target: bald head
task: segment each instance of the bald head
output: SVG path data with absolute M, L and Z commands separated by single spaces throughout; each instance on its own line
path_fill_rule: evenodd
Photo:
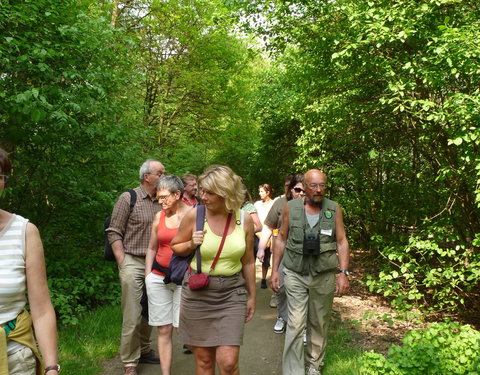
M 325 180 L 325 184 L 327 179 L 327 178 L 325 173 L 317 169 L 311 169 L 305 173 L 304 178 L 305 181 L 308 181 L 317 177 L 321 177 Z
M 327 180 L 326 174 L 321 171 L 317 169 L 312 169 L 305 173 L 304 178 L 305 195 L 308 203 L 312 205 L 320 206 L 323 200 L 326 188 Z

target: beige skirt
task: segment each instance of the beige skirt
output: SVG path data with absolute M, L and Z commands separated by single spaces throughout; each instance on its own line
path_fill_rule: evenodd
M 204 290 L 191 291 L 188 285 L 189 274 L 185 276 L 182 287 L 180 311 L 179 333 L 182 344 L 202 347 L 229 346 L 238 346 L 242 345 L 246 311 L 247 292 L 245 288 L 245 281 L 241 273 L 230 276 L 210 276 L 209 285 Z

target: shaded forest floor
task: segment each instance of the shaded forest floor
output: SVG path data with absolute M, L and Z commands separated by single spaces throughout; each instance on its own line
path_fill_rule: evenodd
M 425 326 L 426 325 L 418 320 L 406 320 L 400 315 L 394 312 L 387 301 L 378 296 L 372 294 L 362 282 L 365 272 L 365 266 L 362 262 L 362 253 L 358 251 L 353 253 L 351 261 L 350 290 L 348 294 L 334 299 L 333 316 L 334 322 L 339 324 L 350 331 L 352 336 L 351 343 L 352 346 L 359 346 L 364 351 L 374 350 L 385 354 L 393 344 L 401 345 L 401 340 L 407 331 Z

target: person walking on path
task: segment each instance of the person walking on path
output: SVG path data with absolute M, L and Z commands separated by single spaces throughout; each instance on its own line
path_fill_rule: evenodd
M 273 253 L 275 253 L 275 243 L 279 228 L 281 227 L 283 210 L 286 203 L 292 199 L 303 198 L 304 194 L 303 182 L 304 174 L 296 174 L 293 176 L 289 176 L 289 185 L 284 196 L 276 199 L 265 220 L 265 224 L 261 236 L 257 258 L 262 262 L 264 254 L 265 247 L 270 239 L 272 243 L 271 248 Z M 280 283 L 278 292 L 273 294 L 276 303 L 274 305 L 270 304 L 271 307 L 276 307 L 278 311 L 278 316 L 274 326 L 274 333 L 280 334 L 285 332 L 288 315 L 287 298 L 284 286 L 283 273 L 283 263 L 280 263 L 279 268 Z
M 327 176 L 319 170 L 313 169 L 306 172 L 304 180 L 305 202 L 295 198 L 288 202 L 283 211 L 282 225 L 276 242 L 271 281 L 272 289 L 278 293 L 280 285 L 279 265 L 283 261 L 284 270 L 284 283 L 287 295 L 288 319 L 283 356 L 283 375 L 319 375 L 324 358 L 334 293 L 343 294 L 347 292 L 349 285 L 349 246 L 344 227 L 342 212 L 339 204 L 324 197 L 327 184 Z M 306 325 L 307 337 L 306 354 L 303 345 L 303 330 Z
M 214 375 L 216 365 L 221 375 L 238 375 L 240 371 L 238 365 L 240 349 L 243 339 L 244 324 L 254 318 L 256 295 L 255 282 L 255 260 L 253 254 L 253 222 L 251 217 L 240 209 L 244 200 L 244 188 L 240 178 L 228 166 L 211 166 L 200 176 L 199 183 L 202 193 L 201 198 L 205 206 L 205 226 L 203 231 L 196 231 L 196 218 L 197 210 L 192 210 L 186 214 L 175 237 L 170 244 L 176 254 L 186 256 L 195 251 L 196 247 L 200 246 L 202 270 L 210 269 L 209 285 L 200 290 L 190 290 L 189 281 L 192 274 L 188 272 L 183 280 L 180 316 L 180 337 L 184 344 L 190 347 L 195 355 L 196 375 Z M 224 239 L 224 245 L 215 268 L 211 268 L 213 261 Z M 193 271 L 197 271 L 196 254 L 190 265 Z
M 111 219 L 110 227 L 106 229 L 108 233 L 108 239 L 111 245 L 118 265 L 120 281 L 122 292 L 122 301 L 121 305 L 123 317 L 120 350 L 120 357 L 124 367 L 124 374 L 137 375 L 136 367 L 138 363 L 146 363 L 159 364 L 159 359 L 151 348 L 151 328 L 147 321 L 142 315 L 142 308 L 140 302 L 143 294 L 145 271 L 145 257 L 149 242 L 153 220 L 160 207 L 155 195 L 155 185 L 165 171 L 163 164 L 156 160 L 148 159 L 142 165 L 139 172 L 140 186 L 134 189 L 137 198 L 134 208 L 130 214 L 130 193 L 126 192 L 120 195 L 114 207 Z
M 183 183 L 178 176 L 166 175 L 159 179 L 155 186 L 158 201 L 162 206 L 162 210 L 156 214 L 152 227 L 152 232 L 145 261 L 145 283 L 147 287 L 148 303 L 148 323 L 153 327 L 157 327 L 157 335 L 158 353 L 160 357 L 160 367 L 163 375 L 170 375 L 171 371 L 173 351 L 172 339 L 173 327 L 178 328 L 178 319 L 180 312 L 180 295 L 182 287 L 173 283 L 164 284 L 164 282 L 173 252 L 170 246 L 170 242 L 177 233 L 180 224 L 185 214 L 193 208 L 182 201 L 183 189 Z
M 258 192 L 260 199 L 253 204 L 256 209 L 261 223 L 263 225 L 268 213 L 274 202 L 272 198 L 273 192 L 272 187 L 268 184 L 265 183 L 258 186 Z M 265 249 L 265 251 L 262 262 L 262 271 L 261 288 L 266 290 L 267 286 L 266 280 L 270 264 L 271 254 L 270 247 L 270 243 L 268 243 Z M 261 234 L 261 233 L 260 232 L 256 234 L 259 239 Z
M 156 214 L 152 227 L 150 241 L 145 261 L 145 280 L 148 298 L 149 325 L 157 327 L 158 335 L 157 341 L 162 375 L 170 375 L 173 352 L 172 337 L 173 327 L 178 328 L 179 324 L 179 317 L 181 286 L 173 283 L 164 284 L 164 281 L 173 252 L 170 246 L 170 242 L 176 234 L 181 221 L 185 215 L 192 207 L 183 202 L 182 197 L 184 191 L 182 179 L 174 175 L 166 175 L 159 179 L 155 185 L 158 202 L 162 204 L 162 210 Z
M 0 375 L 58 375 L 60 371 L 57 355 L 57 340 L 56 317 L 49 295 L 42 242 L 37 227 L 21 216 L 0 209 L 0 366 Z M 0 148 L 0 197 L 3 193 L 7 180 L 12 168 L 7 152 Z M 27 294 L 30 313 L 25 309 L 27 302 Z M 36 341 L 40 349 L 41 355 L 38 351 Z

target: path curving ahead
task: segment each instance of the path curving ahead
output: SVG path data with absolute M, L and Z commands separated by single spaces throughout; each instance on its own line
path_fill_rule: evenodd
M 246 375 L 281 375 L 281 361 L 284 339 L 284 334 L 280 335 L 273 333 L 273 328 L 277 315 L 277 310 L 269 307 L 269 304 L 272 291 L 269 289 L 260 289 L 259 282 L 257 282 L 257 302 L 256 313 L 252 321 L 245 325 L 244 342 L 240 350 L 240 373 Z M 192 355 L 187 355 L 182 353 L 182 345 L 178 340 L 178 336 L 174 332 L 174 349 L 173 358 L 172 375 L 194 375 L 194 360 Z M 103 364 L 104 370 L 101 375 L 123 375 L 123 369 L 118 356 Z M 154 365 L 140 364 L 138 367 L 138 375 L 161 375 L 160 365 Z M 261 279 L 261 266 L 257 264 L 257 280 Z

